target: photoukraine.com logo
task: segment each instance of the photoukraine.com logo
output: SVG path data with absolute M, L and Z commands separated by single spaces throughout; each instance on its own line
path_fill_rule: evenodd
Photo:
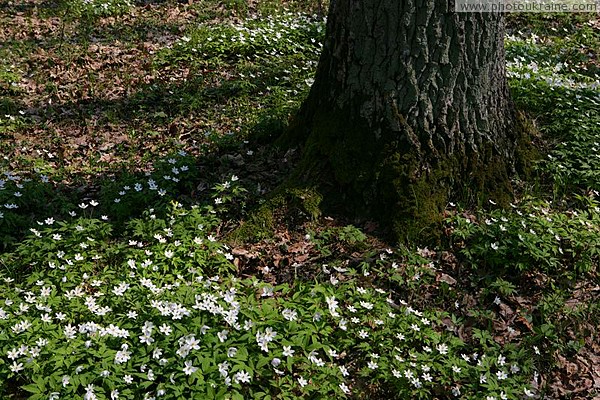
M 496 13 L 519 12 L 536 12 L 543 13 L 566 12 L 587 12 L 600 13 L 600 0 L 509 0 L 455 0 L 455 12 L 492 12 Z

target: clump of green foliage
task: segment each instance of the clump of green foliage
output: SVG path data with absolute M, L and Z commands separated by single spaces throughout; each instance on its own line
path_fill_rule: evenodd
M 539 163 L 539 169 L 553 180 L 555 194 L 565 194 L 576 188 L 600 190 L 600 174 L 598 149 L 600 148 L 600 98 L 598 92 L 600 86 L 599 73 L 593 61 L 595 56 L 594 48 L 586 44 L 585 40 L 597 40 L 592 33 L 584 29 L 581 33 L 565 38 L 550 36 L 542 39 L 534 34 L 524 37 L 510 36 L 506 43 L 509 79 L 514 98 L 519 106 L 535 116 L 542 132 L 549 143 L 549 153 L 546 159 Z M 571 54 L 572 47 L 571 41 L 579 43 L 577 56 Z
M 540 271 L 556 276 L 565 274 L 574 279 L 578 274 L 593 271 L 600 259 L 600 208 L 597 200 L 593 197 L 581 198 L 583 205 L 582 209 L 564 210 L 557 209 L 550 203 L 537 200 L 525 201 L 506 210 L 495 209 L 488 212 L 482 211 L 475 214 L 464 213 L 459 210 L 455 211 L 448 220 L 452 228 L 453 241 L 458 244 L 462 254 L 475 266 L 495 270 L 498 275 L 500 271 L 518 274 L 525 271 Z
M 286 56 L 295 56 L 301 58 L 311 58 L 319 53 L 321 42 L 324 38 L 324 21 L 315 17 L 299 14 L 288 13 L 279 15 L 270 15 L 263 18 L 257 16 L 242 23 L 229 25 L 201 26 L 190 31 L 170 49 L 162 54 L 163 58 L 170 60 L 174 58 L 178 60 L 209 59 L 216 57 L 231 62 L 261 58 L 270 58 Z
M 133 4 L 128 0 L 64 0 L 64 4 L 61 5 L 69 12 L 71 18 L 82 18 L 90 20 L 101 17 L 116 16 L 121 15 L 129 11 Z
M 478 343 L 466 343 L 442 323 L 448 312 L 422 309 L 402 299 L 402 283 L 393 251 L 367 259 L 356 268 L 327 268 L 323 281 L 310 282 L 297 281 L 274 286 L 257 278 L 237 278 L 232 250 L 217 237 L 222 215 L 245 195 L 237 176 L 215 186 L 209 201 L 185 206 L 173 200 L 175 193 L 165 189 L 177 179 L 185 180 L 186 155 L 177 155 L 157 164 L 163 180 L 115 183 L 121 192 L 108 188 L 102 200 L 111 206 L 89 199 L 78 204 L 76 210 L 64 217 L 48 216 L 31 228 L 26 238 L 2 255 L 0 277 L 0 379 L 4 382 L 0 394 L 7 397 L 19 386 L 32 399 L 71 397 L 123 399 L 154 398 L 263 398 L 349 397 L 366 383 L 397 394 L 398 398 L 427 398 L 444 393 L 476 398 L 480 393 L 516 399 L 529 392 L 528 381 L 533 364 L 526 348 L 499 345 L 483 330 L 476 335 Z M 338 241 L 354 246 L 366 241 L 365 235 L 352 226 L 328 229 L 313 240 L 327 242 Z M 132 213 L 124 229 L 113 229 L 116 220 L 111 213 L 124 211 L 116 207 L 127 199 Z M 369 278 L 371 263 L 377 279 Z M 170 180 L 165 177 L 167 167 L 170 171 Z M 139 197 L 147 189 L 146 200 Z M 110 203 L 108 193 L 115 195 Z

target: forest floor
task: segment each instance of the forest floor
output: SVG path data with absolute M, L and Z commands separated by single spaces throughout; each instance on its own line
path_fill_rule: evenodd
M 178 255 L 180 243 L 199 246 L 192 261 L 225 278 L 218 283 L 249 294 L 242 302 L 260 325 L 269 321 L 282 333 L 289 328 L 290 339 L 277 344 L 296 347 L 297 355 L 279 354 L 289 373 L 281 378 L 274 360 L 263 361 L 260 350 L 234 358 L 249 338 L 232 336 L 223 356 L 197 355 L 207 382 L 199 398 L 323 398 L 329 396 L 424 398 L 499 398 L 600 399 L 600 58 L 600 17 L 596 14 L 560 15 L 519 14 L 508 18 L 507 69 L 515 102 L 535 124 L 534 142 L 540 154 L 530 181 L 515 179 L 516 197 L 509 211 L 485 204 L 475 209 L 448 204 L 444 241 L 434 247 L 396 246 L 381 236 L 376 223 L 327 214 L 315 218 L 301 199 L 292 199 L 263 223 L 267 230 L 241 238 L 235 233 L 293 169 L 300 149 L 279 149 L 271 146 L 309 91 L 325 32 L 325 11 L 320 1 L 152 1 L 133 3 L 123 0 L 16 0 L 0 2 L 0 217 L 0 379 L 0 398 L 45 398 L 81 398 L 92 391 L 102 398 L 141 398 L 143 392 L 193 398 L 169 386 L 168 374 L 152 380 L 145 366 L 157 362 L 156 371 L 169 369 L 151 358 L 149 350 L 134 354 L 129 364 L 104 366 L 106 377 L 92 367 L 109 351 L 101 344 L 93 355 L 83 339 L 76 351 L 58 338 L 66 328 L 58 319 L 46 325 L 41 312 L 18 304 L 72 308 L 65 321 L 80 326 L 87 311 L 98 324 L 111 322 L 87 301 L 73 306 L 71 289 L 97 293 L 91 277 L 117 284 L 122 265 L 141 265 L 154 253 L 162 273 L 190 275 L 188 255 Z M 356 338 L 388 339 L 414 323 L 379 329 L 379 318 L 366 311 L 373 307 L 388 316 L 401 308 L 407 316 L 420 309 L 436 324 L 429 336 L 415 336 L 406 349 L 401 342 L 386 342 L 398 355 Z M 99 246 L 79 275 L 64 275 L 63 282 L 79 279 L 83 284 L 63 289 L 52 266 L 86 257 L 87 246 L 73 233 L 82 226 Z M 337 317 L 332 295 L 349 321 L 353 321 L 354 299 L 366 316 L 344 336 L 339 329 L 319 325 L 322 313 L 337 327 L 344 325 Z M 31 349 L 14 353 L 14 343 L 53 338 L 42 356 L 31 355 Z M 220 392 L 210 380 L 219 378 L 218 360 L 234 363 L 229 383 Z M 38 283 L 54 288 L 49 300 L 23 301 Z M 50 355 L 76 353 L 89 364 L 62 364 Z M 320 370 L 317 354 L 342 368 L 334 377 Z M 312 332 L 304 337 L 285 325 L 295 311 L 311 326 L 298 324 L 294 330 Z M 203 383 L 187 361 L 184 371 L 190 389 Z M 114 323 L 129 328 L 135 341 L 142 325 L 114 316 Z M 139 384 L 136 389 L 119 389 L 128 368 Z M 283 317 L 269 315 L 261 298 L 274 300 Z M 491 366 L 476 359 L 488 351 L 496 361 Z M 184 304 L 191 295 L 186 291 L 168 300 Z M 34 327 L 24 327 L 13 322 L 27 314 Z M 172 324 L 181 335 L 198 330 Z M 164 280 L 169 289 L 181 287 L 181 282 Z M 325 301 L 308 300 L 322 290 Z M 406 373 L 423 364 L 415 379 Z M 132 296 L 127 307 L 143 307 Z M 446 358 L 445 339 L 455 357 Z M 178 345 L 165 339 L 163 350 Z M 440 358 L 427 358 L 433 347 Z M 158 327 L 159 316 L 147 314 Z M 510 373 L 504 357 L 514 362 Z M 369 287 L 368 299 L 360 298 Z

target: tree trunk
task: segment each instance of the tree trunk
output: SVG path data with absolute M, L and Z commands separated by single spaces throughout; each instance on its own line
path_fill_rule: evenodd
M 373 216 L 389 224 L 397 238 L 412 237 L 440 223 L 443 210 L 450 200 L 474 201 L 490 198 L 507 200 L 510 192 L 509 176 L 513 171 L 516 145 L 515 116 L 505 76 L 504 27 L 501 15 L 489 13 L 455 13 L 447 0 L 332 0 L 328 14 L 327 37 L 311 91 L 287 136 L 304 143 L 304 151 L 298 174 L 309 183 L 317 182 L 328 199 L 335 192 L 336 202 L 363 216 Z

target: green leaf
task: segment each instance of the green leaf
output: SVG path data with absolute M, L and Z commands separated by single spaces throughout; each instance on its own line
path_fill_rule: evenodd
M 269 358 L 265 357 L 261 357 L 257 363 L 255 369 L 257 369 L 257 370 L 266 365 L 270 362 Z
M 201 363 L 201 367 L 203 371 L 208 371 L 210 367 L 211 359 L 209 358 L 203 358 Z
M 25 385 L 21 387 L 24 390 L 30 393 L 35 393 L 33 394 L 41 393 L 41 391 L 37 384 L 33 383 L 31 384 Z
M 236 391 L 237 392 L 233 392 L 232 395 L 231 399 L 234 400 L 244 400 L 244 396 L 238 392 Z
M 244 347 L 240 347 L 237 352 L 236 355 L 235 359 L 241 361 L 246 361 L 248 358 L 248 350 Z

